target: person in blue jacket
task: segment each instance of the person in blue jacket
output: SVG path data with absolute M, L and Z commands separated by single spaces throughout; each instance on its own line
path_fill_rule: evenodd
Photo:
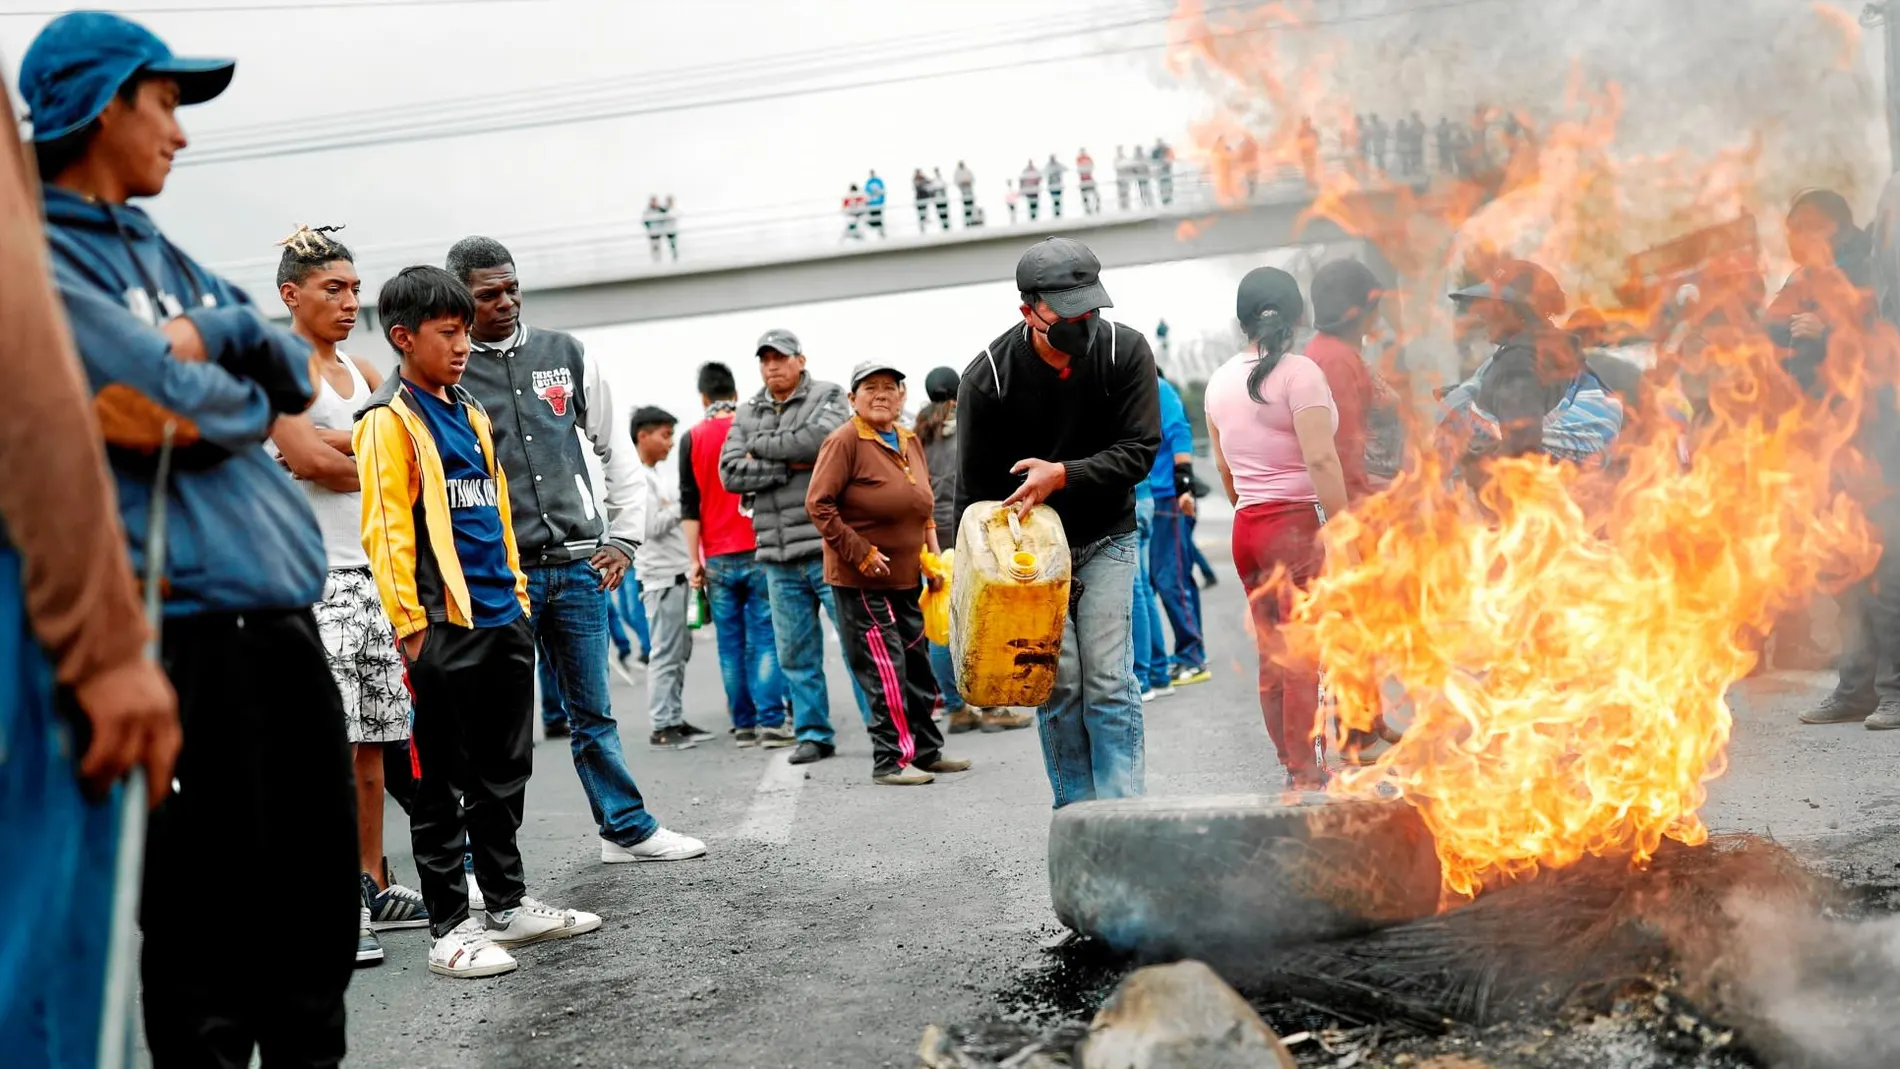
M 1164 377 L 1158 382 L 1162 441 L 1148 479 L 1155 507 L 1149 565 L 1152 584 L 1175 636 L 1171 673 L 1173 685 L 1191 685 L 1211 679 L 1206 663 L 1200 592 L 1193 579 L 1190 517 L 1194 514 L 1192 429 L 1178 389 Z
M 344 1053 L 344 992 L 354 965 L 360 907 L 352 772 L 343 713 L 310 607 L 321 598 L 327 562 L 314 516 L 302 493 L 261 447 L 278 416 L 303 411 L 312 398 L 306 342 L 265 320 L 242 292 L 196 263 L 129 201 L 159 195 L 185 138 L 174 110 L 216 97 L 233 78 L 232 60 L 177 58 L 151 31 L 116 15 L 77 11 L 47 23 L 24 55 L 18 82 L 33 123 L 55 282 L 93 395 L 134 569 L 146 569 L 148 512 L 157 494 L 166 495 L 161 661 L 177 693 L 183 738 L 170 795 L 152 812 L 141 903 L 143 1000 L 148 1043 L 155 1066 L 245 1065 L 256 1046 L 271 1065 L 334 1066 Z M 238 923 L 215 903 L 232 893 L 218 877 L 236 871 L 269 908 Z M 170 479 L 156 487 L 157 454 L 169 426 L 176 453 Z
M 886 183 L 873 169 L 863 187 L 867 200 L 867 223 L 870 229 L 878 233 L 880 237 L 885 236 L 883 218 L 886 201 Z

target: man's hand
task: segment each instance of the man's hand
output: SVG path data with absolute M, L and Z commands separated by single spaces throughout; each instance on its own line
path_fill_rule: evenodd
M 202 336 L 196 326 L 186 317 L 180 315 L 161 324 L 160 331 L 165 334 L 171 345 L 173 358 L 187 362 L 206 362 L 208 356 Z
M 1193 493 L 1189 492 L 1180 495 L 1177 502 L 1178 511 L 1185 517 L 1191 518 L 1196 517 L 1197 503 Z
M 867 576 L 874 578 L 884 578 L 890 576 L 890 562 L 887 556 L 879 549 L 873 547 L 870 554 L 859 569 Z
M 622 550 L 612 545 L 602 545 L 591 558 L 590 563 L 599 573 L 601 577 L 599 589 L 604 592 L 615 591 L 620 585 L 633 560 Z
M 1002 503 L 1006 507 L 1015 507 L 1021 515 L 1045 502 L 1052 494 L 1066 486 L 1067 474 L 1064 465 L 1032 458 L 1020 461 L 1011 468 L 1012 474 L 1024 475 L 1024 483 Z
M 1816 314 L 1803 312 L 1793 315 L 1790 320 L 1790 332 L 1793 337 L 1799 339 L 1812 339 L 1822 337 L 1826 332 L 1826 326 L 1822 319 Z
M 150 805 L 157 805 L 169 793 L 175 760 L 181 743 L 176 694 L 161 668 L 150 659 L 140 657 L 94 676 L 75 688 L 75 696 L 92 727 L 91 743 L 80 764 L 80 777 L 90 792 L 100 796 L 135 766 L 145 768 Z
M 695 560 L 689 570 L 689 584 L 692 589 L 698 590 L 706 588 L 706 573 L 704 561 Z

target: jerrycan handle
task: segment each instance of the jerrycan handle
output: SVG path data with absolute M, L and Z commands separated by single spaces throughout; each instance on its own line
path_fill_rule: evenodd
M 1023 534 L 1018 511 L 1014 507 L 1006 510 L 1008 524 L 1010 529 L 1012 539 L 1015 544 L 1020 545 L 1023 539 Z

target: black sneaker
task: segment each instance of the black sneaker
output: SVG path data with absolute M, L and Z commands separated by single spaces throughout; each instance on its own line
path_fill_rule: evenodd
M 666 749 L 686 749 L 696 747 L 696 740 L 686 735 L 677 727 L 670 727 L 651 733 L 649 739 L 650 747 Z
M 835 745 L 801 740 L 788 760 L 790 764 L 806 764 L 832 757 L 835 753 Z
M 566 720 L 544 722 L 544 737 L 549 738 L 565 738 L 571 735 L 570 723 Z
M 1820 725 L 1846 723 L 1863 721 L 1876 710 L 1874 706 L 1850 702 L 1836 695 L 1830 695 L 1815 707 L 1800 714 L 1798 719 L 1803 723 Z
M 682 720 L 676 728 L 689 738 L 695 741 L 708 740 L 716 738 L 715 733 L 703 729 Z

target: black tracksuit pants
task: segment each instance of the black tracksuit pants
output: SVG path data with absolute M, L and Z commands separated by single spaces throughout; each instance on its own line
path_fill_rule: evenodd
M 937 686 L 924 636 L 918 591 L 867 590 L 833 585 L 846 660 L 869 703 L 873 717 L 868 729 L 873 745 L 874 775 L 892 772 L 906 765 L 927 765 L 940 756 L 943 744 L 941 732 L 931 717 Z
M 419 771 L 410 808 L 412 847 L 432 934 L 442 937 L 469 917 L 463 855 L 468 850 L 489 912 L 516 907 L 524 892 L 524 871 L 517 840 L 532 763 L 534 647 L 526 616 L 501 627 L 468 629 L 445 623 L 432 624 L 408 672 L 416 705 L 411 744 Z
M 254 1046 L 269 1067 L 335 1067 L 345 1053 L 345 990 L 352 974 L 361 900 L 353 772 L 342 707 L 310 609 L 170 618 L 163 627 L 162 662 L 178 696 L 183 743 L 174 774 L 179 789 L 151 814 L 141 908 L 143 1010 L 154 1067 L 249 1067 Z

